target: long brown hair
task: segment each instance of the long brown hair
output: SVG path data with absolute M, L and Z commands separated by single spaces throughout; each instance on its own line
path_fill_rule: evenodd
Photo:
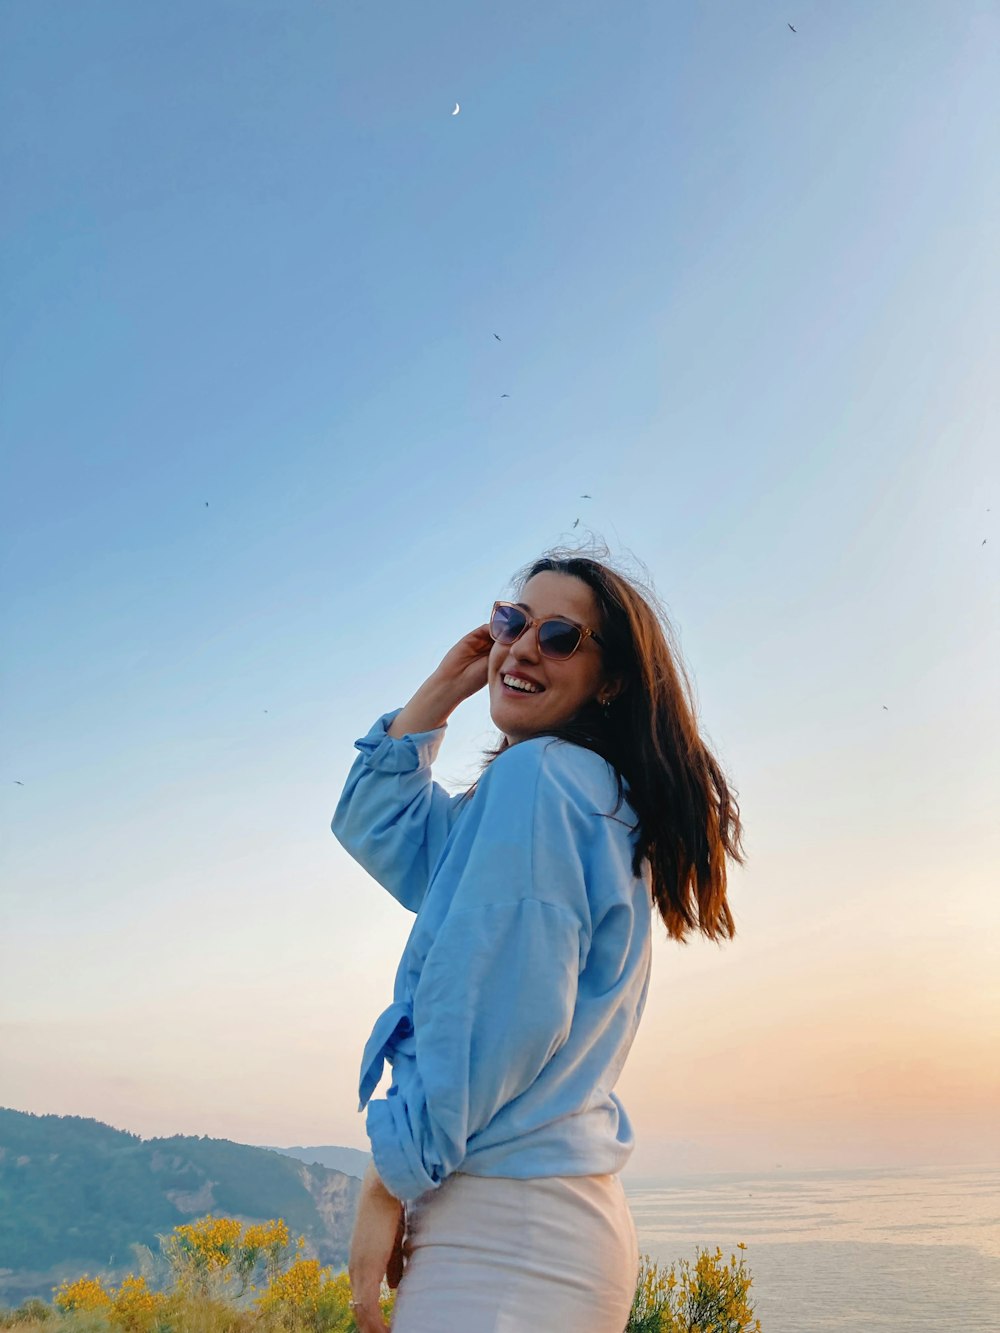
M 699 735 L 691 686 L 679 653 L 667 643 L 673 637 L 668 620 L 651 591 L 592 556 L 556 549 L 529 564 L 514 579 L 518 592 L 537 573 L 552 571 L 577 577 L 591 587 L 599 607 L 605 673 L 623 678 L 623 688 L 605 712 L 592 700 L 569 722 L 544 733 L 590 748 L 610 762 L 618 778 L 618 810 L 626 796 L 638 816 L 639 837 L 633 859 L 633 874 L 640 875 L 642 859 L 649 857 L 654 899 L 670 938 L 686 944 L 688 933 L 696 929 L 713 941 L 736 937 L 735 923 L 727 901 L 727 857 L 744 864 L 738 804 L 716 759 Z M 483 770 L 509 746 L 505 736 L 496 748 L 486 751 Z

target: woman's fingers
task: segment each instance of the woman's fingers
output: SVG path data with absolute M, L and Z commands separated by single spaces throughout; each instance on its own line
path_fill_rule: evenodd
M 353 1293 L 352 1312 L 360 1333 L 385 1333 L 388 1328 L 381 1311 L 379 1300 L 381 1284 L 364 1283 L 352 1288 Z
M 453 662 L 457 665 L 464 665 L 478 660 L 488 655 L 493 643 L 488 626 L 484 625 L 477 628 L 466 635 L 449 651 L 445 658 L 445 662 Z
M 389 1327 L 383 1317 L 377 1302 L 372 1306 L 356 1304 L 353 1311 L 354 1318 L 360 1333 L 388 1333 Z
M 360 1333 L 387 1333 L 388 1326 L 381 1312 L 380 1299 L 381 1283 L 375 1285 L 365 1284 L 352 1285 L 351 1311 Z
M 465 635 L 448 652 L 442 660 L 435 674 L 445 683 L 451 682 L 457 690 L 459 701 L 477 692 L 487 683 L 488 661 L 493 642 L 487 625 L 483 625 Z

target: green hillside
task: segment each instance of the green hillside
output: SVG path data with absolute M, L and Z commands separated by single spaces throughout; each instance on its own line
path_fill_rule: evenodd
M 32 1114 L 0 1108 L 0 1303 L 10 1304 L 31 1294 L 50 1295 L 43 1287 L 47 1276 L 74 1268 L 111 1275 L 135 1266 L 131 1245 L 144 1244 L 157 1251 L 157 1238 L 182 1222 L 211 1213 L 254 1222 L 283 1217 L 294 1235 L 305 1235 L 309 1254 L 335 1266 L 344 1265 L 360 1182 L 351 1176 L 266 1149 L 215 1139 L 182 1136 L 148 1139 L 81 1117 Z

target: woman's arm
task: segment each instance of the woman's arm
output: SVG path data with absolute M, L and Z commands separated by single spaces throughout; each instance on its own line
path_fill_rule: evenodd
M 432 780 L 431 767 L 443 740 L 444 728 L 392 738 L 388 728 L 396 715 L 390 713 L 377 720 L 367 735 L 355 742 L 359 754 L 351 768 L 331 822 L 332 832 L 351 857 L 410 911 L 418 911 L 426 891 L 430 870 L 437 859 L 457 812 L 458 801 Z
M 434 675 L 427 680 L 399 713 L 387 731 L 390 737 L 401 738 L 409 734 L 418 734 L 443 728 L 460 700 L 455 699 L 454 687 L 442 682 Z
M 403 1219 L 403 1204 L 387 1191 L 374 1166 L 370 1164 L 363 1180 L 352 1234 L 348 1266 L 355 1320 L 362 1333 L 382 1333 L 387 1327 L 380 1311 L 379 1296 L 382 1280 L 389 1274 L 391 1285 L 398 1285 L 399 1273 L 392 1271 L 400 1242 Z
M 351 856 L 410 910 L 417 911 L 425 893 L 430 869 L 435 863 L 455 817 L 461 797 L 453 797 L 431 779 L 431 764 L 438 753 L 447 719 L 460 702 L 485 685 L 491 638 L 485 625 L 468 634 L 454 646 L 403 709 L 379 719 L 368 735 L 355 742 L 360 753 L 351 770 L 331 823 L 332 831 Z

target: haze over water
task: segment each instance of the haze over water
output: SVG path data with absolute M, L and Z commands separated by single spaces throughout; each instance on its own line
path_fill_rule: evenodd
M 920 1171 L 857 1171 L 686 1178 L 656 1185 L 625 1181 L 642 1249 L 666 1269 L 682 1257 L 694 1262 L 698 1249 L 722 1249 L 725 1266 L 741 1241 L 744 1266 L 752 1274 L 751 1301 L 766 1333 L 865 1333 L 882 1328 L 897 1333 L 994 1333 L 1000 1298 L 1000 1172 L 995 1168 L 930 1168 Z

